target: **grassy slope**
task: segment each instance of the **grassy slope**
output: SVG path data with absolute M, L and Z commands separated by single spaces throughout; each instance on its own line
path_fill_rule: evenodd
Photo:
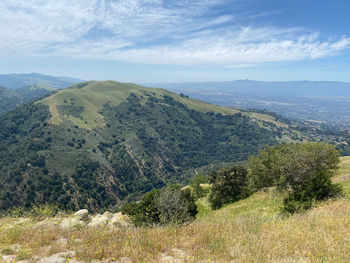
M 110 231 L 105 229 L 89 230 L 49 228 L 34 229 L 30 223 L 23 223 L 11 228 L 6 225 L 13 219 L 9 218 L 0 219 L 0 251 L 19 255 L 19 258 L 30 258 L 33 254 L 45 256 L 59 252 L 73 250 L 77 252 L 76 257 L 86 261 L 98 259 L 102 262 L 112 262 L 115 256 L 116 260 L 126 257 L 133 262 L 173 262 L 165 261 L 164 254 L 181 260 L 177 262 L 237 262 L 350 262 L 350 234 L 350 185 L 344 176 L 350 174 L 350 157 L 343 158 L 339 176 L 335 180 L 342 178 L 342 183 L 346 191 L 346 198 L 322 203 L 307 213 L 284 218 L 278 217 L 278 209 L 281 204 L 281 199 L 272 192 L 263 192 L 257 193 L 246 199 L 227 206 L 217 211 L 212 211 L 205 209 L 206 205 L 202 201 L 200 217 L 192 224 L 180 227 L 160 227 Z M 54 241 L 65 237 L 69 243 L 57 245 Z M 16 252 L 14 244 L 20 245 Z
M 185 104 L 191 109 L 203 112 L 213 111 L 213 112 L 225 114 L 232 114 L 239 113 L 239 110 L 222 107 L 203 102 L 178 95 L 162 89 L 150 88 L 146 88 L 138 85 L 126 83 L 122 83 L 111 81 L 90 81 L 82 88 L 78 88 L 75 86 L 69 89 L 62 90 L 55 94 L 38 102 L 49 105 L 52 116 L 51 123 L 58 124 L 62 122 L 63 116 L 60 116 L 56 106 L 73 104 L 74 106 L 83 107 L 82 120 L 73 116 L 67 116 L 73 123 L 81 128 L 91 129 L 97 127 L 103 127 L 105 124 L 102 115 L 99 113 L 105 103 L 109 102 L 113 106 L 115 106 L 126 100 L 130 93 L 141 95 L 145 93 L 153 93 L 158 97 L 166 95 L 173 96 L 179 101 Z M 273 117 L 263 114 L 258 114 L 254 113 L 254 115 L 243 113 L 259 121 L 266 121 L 271 122 L 278 126 L 285 126 L 282 124 L 275 121 Z

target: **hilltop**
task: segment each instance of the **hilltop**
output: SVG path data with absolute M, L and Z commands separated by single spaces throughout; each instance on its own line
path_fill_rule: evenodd
M 220 107 L 196 100 L 161 89 L 152 89 L 132 84 L 109 81 L 91 81 L 77 84 L 67 89 L 61 90 L 50 96 L 19 108 L 1 117 L 0 124 L 0 210 L 20 205 L 29 206 L 35 203 L 57 203 L 64 209 L 87 208 L 92 211 L 120 205 L 124 201 L 137 198 L 141 194 L 171 182 L 183 183 L 192 176 L 194 169 L 209 172 L 211 167 L 221 167 L 234 162 L 246 160 L 249 155 L 256 152 L 260 147 L 290 140 L 302 140 L 308 137 L 277 118 L 266 114 Z

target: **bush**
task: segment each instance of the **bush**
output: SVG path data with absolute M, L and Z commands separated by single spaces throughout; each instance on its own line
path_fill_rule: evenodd
M 309 209 L 315 201 L 321 200 L 340 195 L 342 191 L 340 186 L 332 184 L 331 178 L 336 172 L 340 163 L 339 155 L 334 146 L 323 143 L 294 143 L 268 147 L 264 150 L 259 151 L 259 156 L 254 156 L 249 158 L 248 162 L 249 176 L 248 174 L 249 184 L 252 189 L 257 190 L 266 187 L 276 186 L 282 192 L 287 192 L 287 196 L 284 200 L 284 211 L 292 213 Z
M 179 186 L 175 185 L 169 185 L 159 190 L 153 190 L 145 194 L 139 202 L 133 202 L 122 206 L 121 211 L 130 216 L 131 219 L 136 226 L 144 225 L 165 224 L 173 223 L 174 224 L 181 224 L 193 220 L 197 212 L 197 208 L 189 190 L 181 190 Z
M 159 212 L 159 220 L 161 224 L 170 224 L 168 223 L 177 224 L 182 224 L 189 221 L 192 221 L 197 213 L 197 208 L 193 199 L 191 193 L 189 189 L 181 190 L 178 186 L 174 185 L 170 185 L 162 189 L 159 194 L 156 200 L 156 206 Z
M 33 204 L 32 206 L 28 208 L 20 206 L 16 207 L 3 211 L 1 211 L 0 216 L 1 217 L 9 217 L 13 218 L 26 217 L 52 217 L 58 214 L 60 210 L 58 206 L 54 204 Z
M 209 176 L 209 181 L 212 185 L 212 189 L 211 193 L 209 197 L 209 201 L 213 209 L 217 209 L 221 207 L 225 204 L 229 203 L 245 198 L 249 195 L 250 191 L 248 190 L 247 175 L 247 169 L 241 166 L 234 165 L 234 166 L 217 171 L 212 172 Z
M 150 225 L 152 224 L 159 223 L 159 212 L 156 206 L 155 200 L 159 194 L 160 190 L 152 190 L 144 195 L 140 201 L 136 203 L 137 202 L 132 202 L 121 207 L 121 212 L 130 216 L 131 219 L 136 226 L 145 225 Z
M 198 174 L 196 174 L 194 178 L 190 181 L 190 186 L 192 187 L 193 191 L 193 195 L 195 199 L 198 199 L 203 197 L 207 195 L 210 191 L 208 188 L 205 188 L 200 185 L 203 184 L 207 184 L 208 182 L 208 177 Z
M 36 217 L 52 217 L 56 215 L 57 215 L 60 210 L 58 206 L 57 205 L 49 204 L 40 204 L 38 205 L 33 205 L 31 209 L 30 210 L 30 215 Z

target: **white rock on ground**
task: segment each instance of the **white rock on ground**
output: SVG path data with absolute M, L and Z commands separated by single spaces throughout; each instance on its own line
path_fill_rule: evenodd
M 86 222 L 90 221 L 89 213 L 87 209 L 82 209 L 80 210 L 75 213 L 74 214 L 74 218 L 75 216 L 78 220 Z
M 82 221 L 75 217 L 66 217 L 68 218 L 63 218 L 61 222 L 59 224 L 60 227 L 64 229 L 67 229 L 79 226 L 84 227 L 82 226 L 86 225 L 86 222 Z
M 70 259 L 75 255 L 75 252 L 73 251 L 66 251 L 68 252 L 63 252 L 57 253 L 45 258 L 35 260 L 37 261 L 35 262 L 42 263 L 60 263 L 65 262 L 67 258 L 71 258 Z M 71 262 L 72 262 L 72 260 L 68 261 Z M 76 260 L 75 262 L 77 262 Z
M 130 226 L 130 224 L 127 220 L 127 217 L 122 214 L 121 212 L 117 213 L 114 214 L 109 212 L 105 212 L 103 215 L 99 214 L 92 217 L 91 221 L 87 226 L 96 228 L 100 227 L 119 228 L 126 228 Z
M 165 254 L 161 254 L 158 261 L 161 263 L 178 263 L 187 262 L 186 259 L 186 253 L 182 250 L 174 248 L 170 251 L 174 254 L 174 256 L 170 256 Z

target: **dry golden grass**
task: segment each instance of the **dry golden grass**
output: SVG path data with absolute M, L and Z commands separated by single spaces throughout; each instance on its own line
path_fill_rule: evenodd
M 54 225 L 38 227 L 36 222 L 40 219 L 33 218 L 23 222 L 10 218 L 0 218 L 0 253 L 14 253 L 20 258 L 46 257 L 58 252 L 71 251 L 76 251 L 76 259 L 85 262 L 96 260 L 103 262 L 116 262 L 128 259 L 132 262 L 170 262 L 169 255 L 180 260 L 176 262 L 350 262 L 350 201 L 348 193 L 350 186 L 347 182 L 342 182 L 347 196 L 341 199 L 328 201 L 320 204 L 315 208 L 303 214 L 286 217 L 281 217 L 278 212 L 281 205 L 281 198 L 272 191 L 268 192 L 259 192 L 246 199 L 227 206 L 217 211 L 208 211 L 205 200 L 201 200 L 201 216 L 191 224 L 179 227 L 173 226 L 148 228 L 110 229 L 73 228 L 66 230 Z M 345 175 L 350 169 L 348 165 L 348 158 L 344 158 L 342 171 Z M 56 242 L 63 239 L 68 242 Z
M 343 182 L 350 181 L 350 156 L 345 156 L 347 157 L 341 157 L 341 163 L 340 168 L 338 174 L 335 178 L 334 181 L 337 182 Z

